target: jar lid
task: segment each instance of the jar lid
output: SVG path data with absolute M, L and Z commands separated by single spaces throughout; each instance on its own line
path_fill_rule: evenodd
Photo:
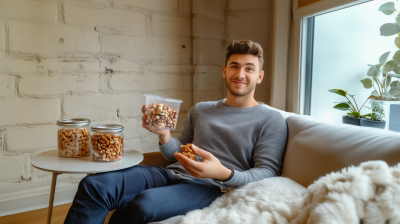
M 124 126 L 123 125 L 115 124 L 99 124 L 97 125 L 93 125 L 91 126 L 91 130 L 95 131 L 108 132 L 119 132 L 124 130 Z
M 90 119 L 84 118 L 72 118 L 70 119 L 63 119 L 57 120 L 57 125 L 66 126 L 86 126 L 90 124 Z

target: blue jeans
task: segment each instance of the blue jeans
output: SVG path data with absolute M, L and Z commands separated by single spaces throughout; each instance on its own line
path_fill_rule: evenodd
M 82 179 L 80 183 L 71 207 L 64 223 L 69 224 L 102 224 L 106 216 L 110 210 L 116 209 L 110 220 L 109 224 L 140 223 L 145 223 L 159 221 L 178 215 L 183 215 L 192 210 L 197 209 L 201 209 L 211 204 L 215 199 L 223 194 L 219 187 L 198 179 L 188 180 L 175 179 L 166 169 L 159 167 L 142 166 L 138 165 L 127 169 L 104 173 L 90 175 Z

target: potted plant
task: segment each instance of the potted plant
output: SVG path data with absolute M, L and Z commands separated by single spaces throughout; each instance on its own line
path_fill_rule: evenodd
M 371 98 L 371 103 L 372 113 L 370 114 L 365 115 L 365 117 L 363 118 L 361 118 L 360 122 L 361 126 L 365 126 L 370 127 L 384 129 L 386 125 L 386 121 L 382 119 L 386 116 L 385 115 L 383 107 L 383 102 L 378 100 L 372 100 Z
M 392 60 L 387 60 L 391 51 L 385 53 L 380 56 L 378 64 L 370 65 L 367 74 L 368 78 L 361 80 L 361 82 L 365 88 L 369 89 L 373 87 L 374 89 L 371 94 L 374 100 L 379 100 L 383 102 L 382 107 L 385 112 L 386 110 L 386 118 L 383 116 L 382 120 L 386 120 L 389 124 L 389 113 L 391 104 L 400 104 L 400 50 L 397 50 L 392 57 Z M 395 23 L 389 23 L 383 24 L 380 28 L 380 32 L 381 36 L 392 36 L 400 33 L 400 13 L 396 16 Z M 380 6 L 379 10 L 386 15 L 390 15 L 397 11 L 394 2 L 387 2 Z M 396 47 L 400 49 L 400 35 L 398 35 L 394 41 Z M 385 129 L 388 129 L 388 124 Z
M 347 100 L 348 101 L 340 102 L 332 108 L 344 111 L 350 111 L 347 115 L 343 115 L 342 120 L 343 123 L 348 124 L 360 126 L 360 118 L 362 118 L 366 116 L 367 115 L 361 115 L 360 111 L 365 104 L 371 96 L 365 101 L 363 105 L 359 108 L 354 97 L 355 95 L 348 94 L 347 91 L 346 91 L 339 89 L 330 89 L 329 92 L 337 94 L 346 98 Z M 353 99 L 354 103 L 355 104 L 352 103 L 348 97 L 349 96 Z

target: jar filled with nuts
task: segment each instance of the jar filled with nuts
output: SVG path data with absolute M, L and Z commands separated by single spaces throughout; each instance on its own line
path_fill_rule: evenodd
M 176 128 L 179 113 L 180 105 L 183 101 L 181 100 L 152 95 L 148 94 L 145 94 L 146 100 L 147 111 L 146 112 L 146 126 L 154 128 L 161 129 L 175 130 Z
M 89 142 L 90 140 L 90 132 L 88 129 L 89 123 L 90 125 L 90 120 L 85 118 L 74 118 L 70 119 L 61 119 L 57 121 L 58 129 L 58 152 L 60 157 L 82 157 L 91 155 L 89 150 L 90 146 Z
M 124 150 L 123 144 L 124 136 L 123 132 L 124 128 L 122 125 L 114 124 L 103 124 L 99 125 L 91 125 L 91 143 L 92 155 L 93 161 L 100 162 L 111 162 L 121 160 L 123 156 Z

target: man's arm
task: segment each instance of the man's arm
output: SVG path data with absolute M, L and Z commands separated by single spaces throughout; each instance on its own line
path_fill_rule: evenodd
M 200 178 L 211 178 L 223 185 L 236 187 L 244 185 L 248 183 L 260 180 L 266 178 L 280 175 L 282 166 L 282 162 L 287 142 L 287 126 L 285 121 L 279 113 L 275 113 L 275 115 L 265 124 L 263 132 L 255 144 L 253 157 L 254 167 L 245 171 L 231 170 L 221 164 L 219 160 L 210 153 L 196 147 L 194 148 L 195 154 L 201 155 L 203 159 L 202 163 L 191 160 L 180 154 L 175 154 L 175 158 L 183 165 L 186 170 L 194 176 Z

